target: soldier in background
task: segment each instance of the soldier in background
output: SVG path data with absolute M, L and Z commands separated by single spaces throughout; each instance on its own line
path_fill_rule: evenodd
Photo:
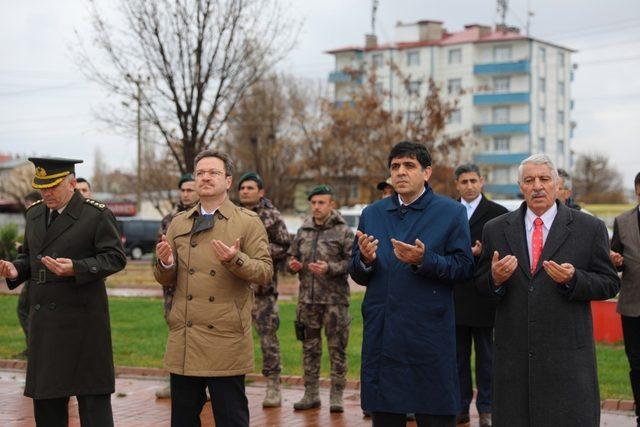
M 90 184 L 85 178 L 80 177 L 76 179 L 77 183 L 76 188 L 84 198 L 89 199 L 93 198 L 92 197 L 91 185 Z
M 304 410 L 319 407 L 321 403 L 319 395 L 319 379 L 322 348 L 321 329 L 325 329 L 331 365 L 330 412 L 343 412 L 343 402 L 342 397 L 345 386 L 347 369 L 346 350 L 348 341 L 350 318 L 348 309 L 350 298 L 347 269 L 354 240 L 354 234 L 340 214 L 336 211 L 331 188 L 325 184 L 312 189 L 308 197 L 313 215 L 306 219 L 297 234 L 289 250 L 290 260 L 288 268 L 291 272 L 299 274 L 300 288 L 297 310 L 296 331 L 297 338 L 303 342 L 303 359 L 305 392 L 303 398 L 294 404 L 294 410 Z
M 195 189 L 195 181 L 192 173 L 186 173 L 181 176 L 178 185 L 180 192 L 180 199 L 172 211 L 163 218 L 159 232 L 158 239 L 159 243 L 163 235 L 165 235 L 172 218 L 178 213 L 187 210 L 196 205 L 199 199 Z M 164 316 L 167 323 L 173 300 L 173 296 L 175 291 L 175 283 L 171 286 L 163 286 L 164 312 Z M 156 397 L 161 399 L 170 397 L 170 386 L 169 385 L 156 391 Z
M 381 199 L 392 196 L 394 193 L 394 189 L 391 182 L 391 178 L 388 178 L 384 181 L 379 182 L 376 186 L 377 190 L 381 192 Z
M 572 181 L 570 176 L 566 170 L 559 168 L 558 171 L 558 187 L 557 196 L 560 201 L 567 206 L 573 209 L 578 210 L 583 209 L 577 204 L 576 204 L 573 198 L 572 187 Z
M 274 273 L 271 282 L 265 285 L 254 284 L 255 302 L 252 312 L 252 320 L 260 339 L 263 361 L 262 373 L 267 379 L 267 388 L 266 395 L 263 401 L 263 407 L 281 407 L 280 376 L 281 368 L 280 345 L 276 334 L 279 326 L 279 318 L 277 300 L 277 265 L 286 259 L 287 250 L 290 245 L 290 238 L 284 222 L 278 209 L 265 196 L 264 183 L 260 175 L 255 172 L 247 172 L 239 179 L 238 192 L 240 203 L 244 208 L 252 210 L 258 214 L 267 231 L 269 242 L 269 250 L 274 266 Z

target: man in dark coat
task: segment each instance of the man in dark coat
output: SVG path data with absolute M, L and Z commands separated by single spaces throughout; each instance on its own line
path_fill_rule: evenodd
M 435 194 L 427 183 L 431 175 L 431 158 L 425 145 L 402 141 L 394 146 L 388 158 L 392 182 L 397 195 L 380 200 L 365 208 L 361 216 L 349 271 L 355 282 L 367 287 L 362 307 L 364 325 L 362 351 L 361 384 L 362 408 L 371 413 L 374 426 L 405 426 L 407 413 L 414 413 L 419 426 L 454 426 L 460 403 L 458 375 L 456 367 L 455 322 L 453 299 L 453 284 L 471 279 L 473 272 L 473 263 L 468 223 L 464 208 L 454 200 Z
M 491 427 L 491 375 L 493 355 L 493 328 L 495 313 L 495 301 L 491 296 L 481 295 L 471 281 L 457 283 L 454 289 L 456 324 L 457 367 L 460 381 L 461 399 L 461 411 L 457 418 L 457 424 L 469 423 L 469 408 L 473 395 L 471 369 L 471 353 L 472 341 L 475 345 L 475 368 L 477 391 L 476 406 L 480 416 L 480 427 Z M 484 181 L 477 166 L 472 164 L 458 166 L 454 173 L 456 188 L 460 196 L 460 202 L 465 207 L 470 229 L 474 262 L 477 263 L 482 249 L 481 240 L 483 227 L 490 220 L 507 212 L 506 208 L 487 199 L 482 193 Z
M 13 289 L 25 281 L 29 282 L 29 349 L 25 396 L 33 398 L 36 424 L 44 426 L 68 425 L 68 396 L 77 396 L 81 425 L 113 426 L 110 396 L 114 391 L 114 375 L 107 295 L 104 278 L 124 268 L 126 261 L 115 219 L 105 205 L 83 197 L 75 190 L 74 164 L 80 160 L 29 158 L 36 165 L 36 173 L 32 186 L 42 192 L 43 200 L 32 205 L 27 212 L 23 253 L 12 263 L 0 260 L 0 276 L 6 277 L 9 288 Z
M 605 300 L 616 295 L 620 287 L 620 281 L 609 258 L 608 235 L 604 223 L 600 220 L 556 202 L 558 174 L 547 155 L 537 154 L 524 160 L 519 167 L 518 179 L 525 201 L 518 210 L 501 216 L 487 223 L 483 233 L 483 248 L 475 278 L 478 285 L 499 298 L 496 312 L 493 387 L 493 426 L 561 426 L 574 427 L 599 426 L 600 404 L 590 301 Z

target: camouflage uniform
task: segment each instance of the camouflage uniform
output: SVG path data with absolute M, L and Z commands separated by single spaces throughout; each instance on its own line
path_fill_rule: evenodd
M 346 349 L 348 341 L 350 319 L 348 309 L 350 300 L 347 267 L 354 241 L 354 234 L 338 212 L 334 210 L 322 226 L 316 225 L 312 217 L 308 218 L 299 230 L 289 250 L 289 255 L 294 257 L 304 265 L 299 272 L 300 288 L 297 315 L 298 320 L 305 324 L 306 338 L 303 342 L 303 358 L 305 387 L 318 385 L 322 349 L 321 328 L 324 327 L 330 356 L 332 388 L 341 392 L 344 388 L 347 370 Z M 312 274 L 308 268 L 308 264 L 316 261 L 324 261 L 328 263 L 328 272 L 322 276 Z
M 162 219 L 161 226 L 159 230 L 158 235 L 157 241 L 160 242 L 163 235 L 166 235 L 167 230 L 172 219 L 177 213 L 190 209 L 193 206 L 186 206 L 181 203 L 178 203 L 173 210 Z M 172 305 L 174 292 L 175 292 L 175 283 L 171 286 L 163 286 L 164 312 L 164 317 L 167 322 Z M 154 264 L 156 262 L 154 257 Z
M 269 242 L 269 250 L 274 266 L 274 274 L 271 282 L 265 285 L 253 285 L 256 297 L 252 315 L 253 323 L 261 341 L 261 348 L 263 356 L 263 375 L 267 377 L 279 374 L 281 370 L 280 351 L 279 341 L 276 333 L 279 326 L 279 318 L 277 300 L 278 295 L 277 288 L 277 265 L 285 260 L 290 243 L 289 234 L 278 210 L 268 199 L 263 197 L 252 210 L 258 214 L 267 231 Z

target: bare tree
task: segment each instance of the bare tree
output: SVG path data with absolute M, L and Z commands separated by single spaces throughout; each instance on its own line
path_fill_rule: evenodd
M 26 210 L 24 199 L 26 195 L 33 191 L 31 184 L 35 172 L 33 164 L 25 160 L 24 163 L 17 164 L 12 168 L 0 171 L 0 198 L 7 198 L 14 201 L 16 206 L 23 212 Z
M 576 199 L 581 202 L 590 203 L 622 203 L 626 201 L 622 185 L 622 178 L 620 173 L 614 169 L 609 163 L 609 157 L 603 153 L 594 152 L 579 154 L 574 167 L 572 180 L 574 188 L 573 192 Z
M 130 101 L 130 107 L 139 108 L 143 120 L 149 123 L 164 143 L 181 173 L 192 171 L 195 154 L 216 144 L 225 130 L 225 124 L 234 107 L 248 88 L 266 74 L 292 48 L 297 36 L 296 25 L 285 17 L 278 0 L 121 0 L 118 7 L 123 20 L 118 26 L 109 22 L 93 0 L 89 0 L 92 6 L 92 20 L 94 32 L 92 43 L 101 53 L 100 58 L 88 55 L 86 46 L 78 52 L 80 66 L 89 78 L 96 81 L 121 100 Z M 102 117 L 116 126 L 131 125 L 131 121 L 121 114 Z

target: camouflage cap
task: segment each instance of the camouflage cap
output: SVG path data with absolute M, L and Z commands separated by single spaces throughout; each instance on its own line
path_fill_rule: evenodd
M 312 197 L 316 195 L 327 195 L 325 194 L 331 195 L 333 194 L 333 190 L 330 186 L 325 184 L 321 184 L 313 188 L 308 194 L 308 200 L 311 200 Z
M 393 187 L 391 181 L 391 176 L 384 181 L 379 182 L 376 187 L 378 191 L 379 190 L 381 191 L 383 190 L 387 187 Z
M 27 159 L 35 165 L 35 175 L 32 182 L 32 187 L 35 189 L 42 189 L 51 188 L 57 185 L 64 180 L 64 178 L 70 174 L 75 174 L 75 164 L 84 162 L 83 160 L 60 158 L 47 158 L 31 157 Z
M 180 189 L 183 183 L 191 181 L 194 181 L 194 178 L 192 173 L 186 173 L 182 174 L 179 181 L 178 188 Z
M 238 189 L 240 188 L 241 184 L 245 181 L 250 180 L 255 181 L 258 185 L 258 189 L 262 189 L 264 185 L 264 183 L 260 175 L 256 172 L 247 172 L 241 176 L 238 182 Z

